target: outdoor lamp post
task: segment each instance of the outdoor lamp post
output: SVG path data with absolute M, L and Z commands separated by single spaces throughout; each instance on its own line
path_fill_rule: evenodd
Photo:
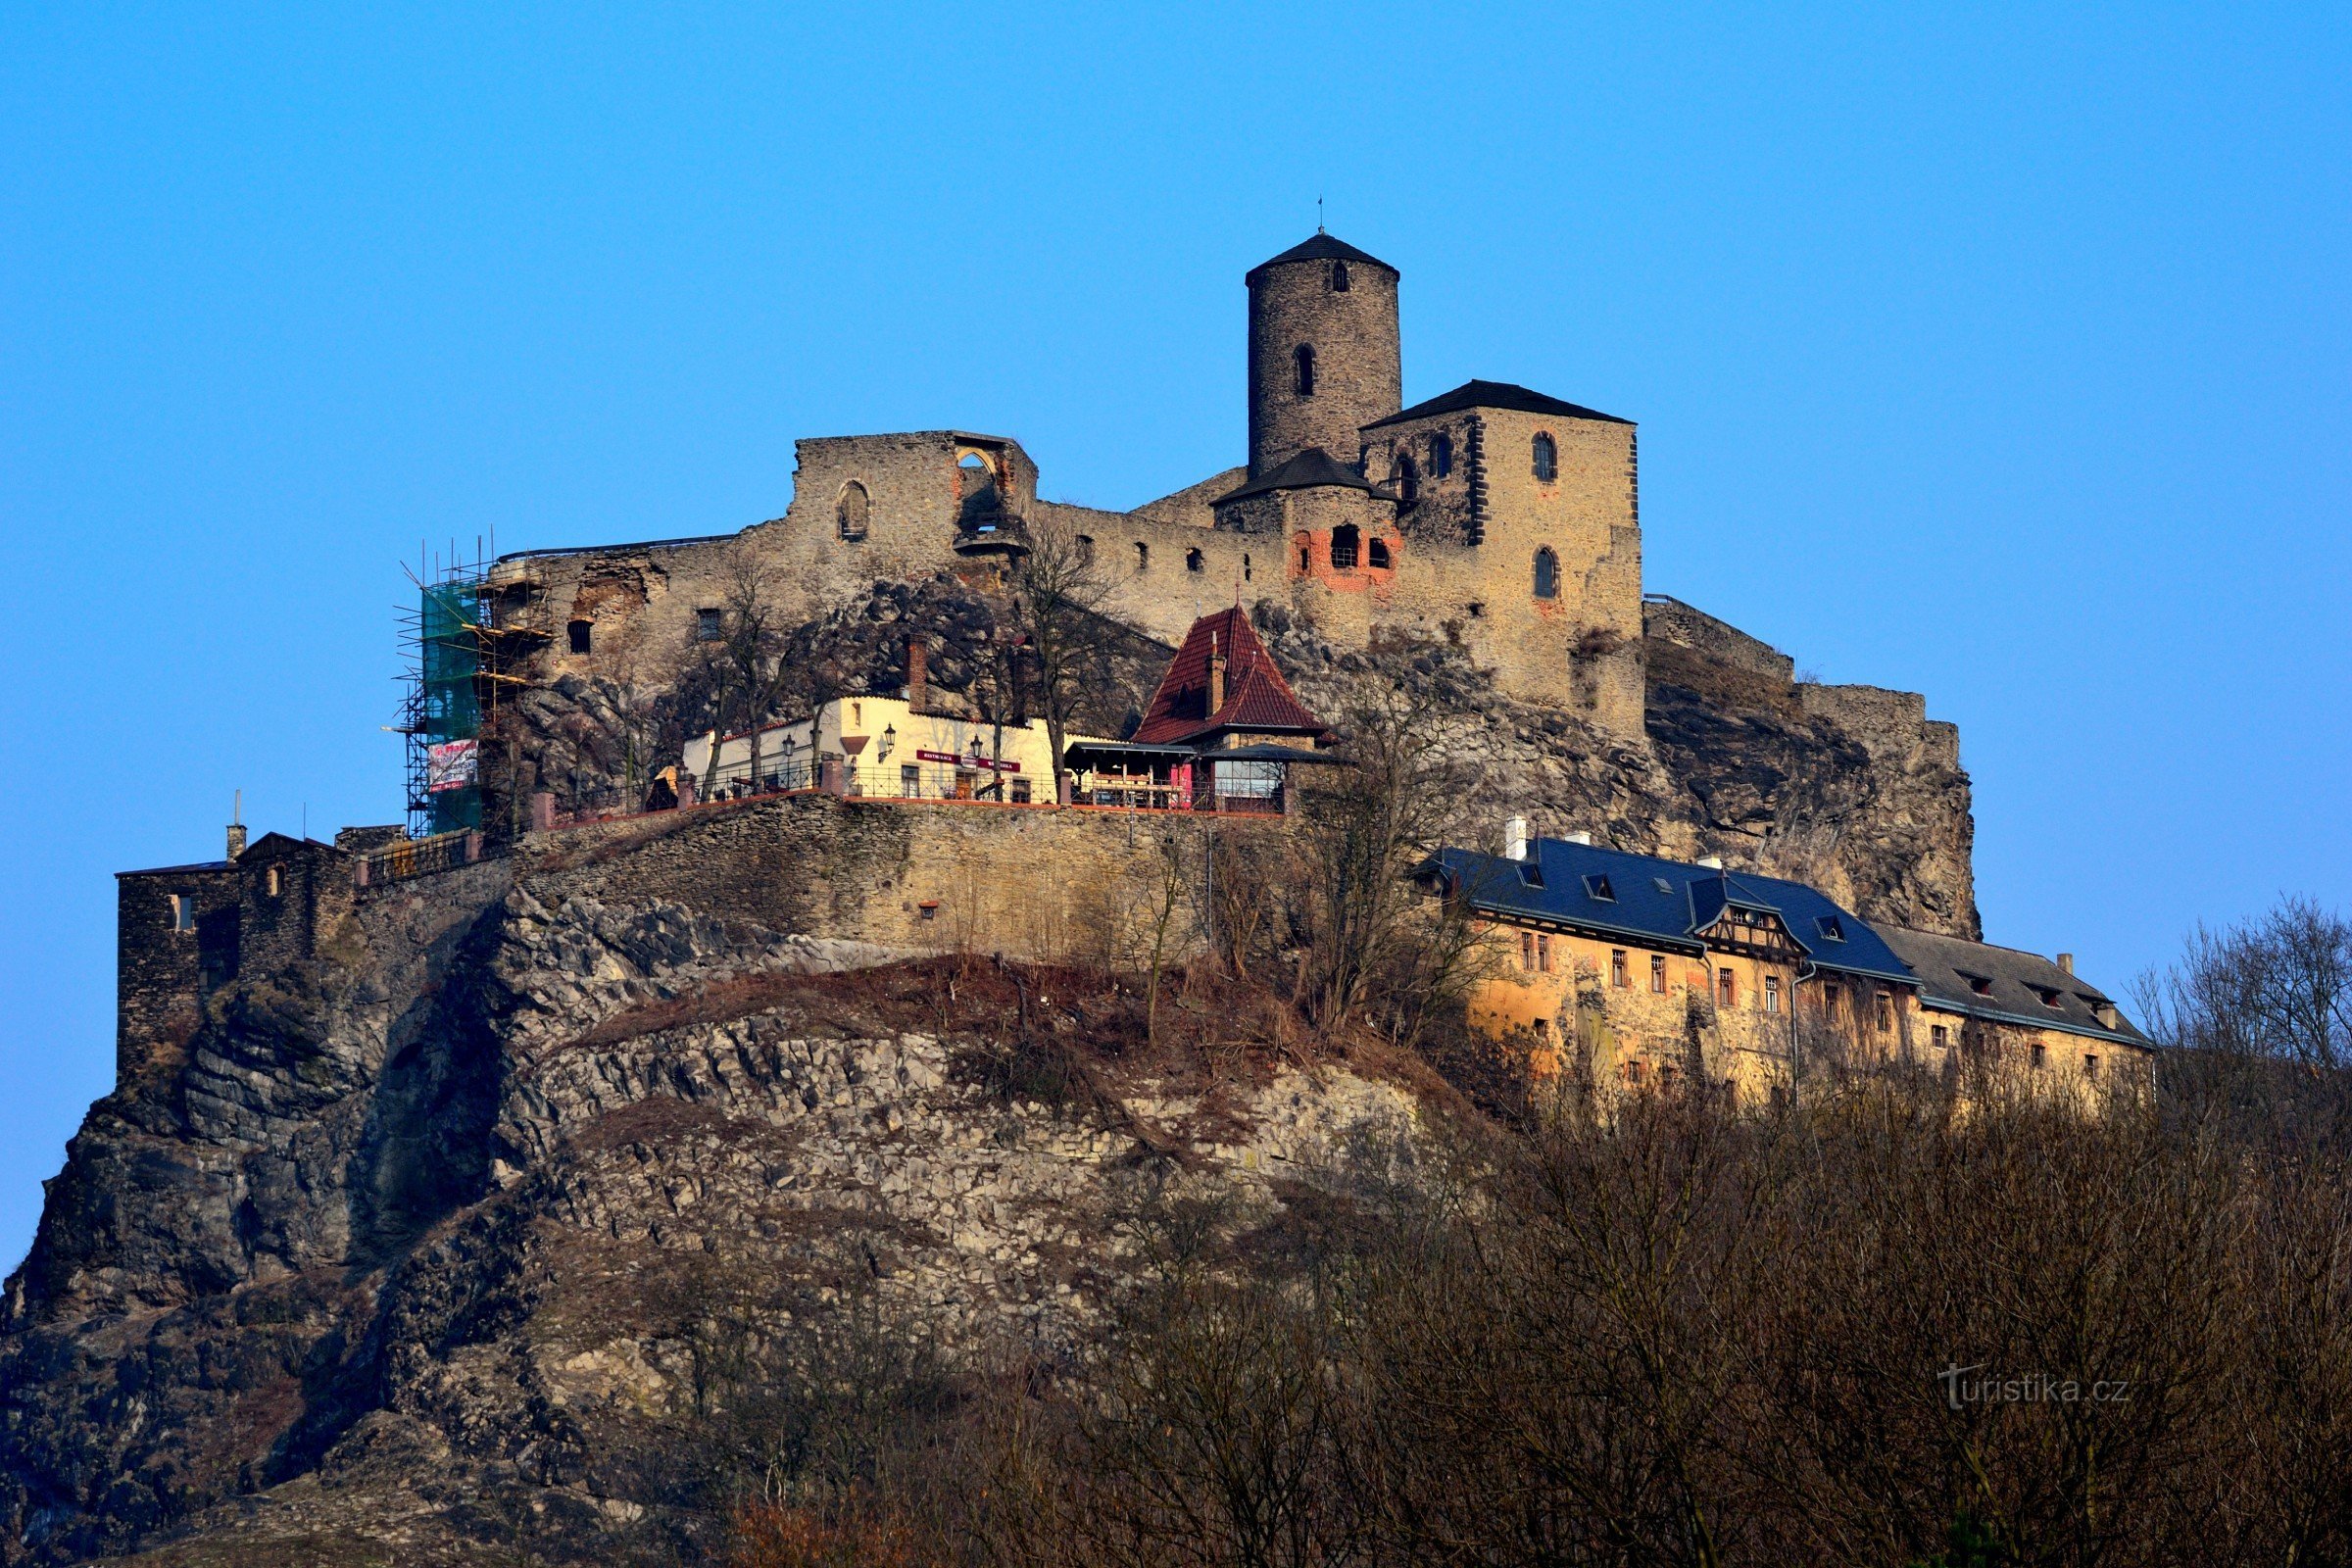
M 879 739 L 879 745 L 876 755 L 877 762 L 885 760 L 890 757 L 895 745 L 896 735 L 895 726 L 886 726 Z

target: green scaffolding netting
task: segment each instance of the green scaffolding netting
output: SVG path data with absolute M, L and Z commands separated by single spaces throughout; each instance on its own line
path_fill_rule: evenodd
M 478 737 L 481 717 L 477 692 L 479 589 L 471 583 L 446 583 L 425 587 L 421 597 L 419 703 L 412 745 L 426 748 Z M 459 787 L 428 790 L 423 803 L 429 815 L 428 830 L 434 834 L 481 826 L 481 794 L 478 781 Z

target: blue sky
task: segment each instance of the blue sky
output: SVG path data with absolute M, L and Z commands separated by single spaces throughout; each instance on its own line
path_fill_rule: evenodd
M 0 1258 L 20 1254 L 70 1132 L 112 1077 L 113 871 L 215 856 L 236 788 L 257 830 L 392 820 L 400 811 L 393 617 L 418 548 L 505 549 L 723 531 L 784 511 L 795 436 L 956 425 L 1017 435 L 1058 497 L 1127 507 L 1236 462 L 1243 448 L 1241 273 L 1312 229 L 1321 195 L 1334 231 L 1403 269 L 1407 401 L 1477 375 L 1515 381 L 1641 420 L 1648 584 L 1728 616 L 1826 678 L 1916 689 L 1960 728 L 1977 794 L 1979 893 L 1991 939 L 2076 954 L 2109 987 L 2168 956 L 2194 922 L 2238 919 L 2290 890 L 2340 903 L 2346 877 L 2347 499 L 2352 496 L 2352 52 L 2341 8 L 1428 7 L 935 9 L 258 7 L 0 4 L 0 513 L 14 569 L 1 732 L 21 809 L 0 847 Z

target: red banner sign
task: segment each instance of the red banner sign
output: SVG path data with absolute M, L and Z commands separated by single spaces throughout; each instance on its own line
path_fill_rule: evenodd
M 999 760 L 973 756 L 918 750 L 915 755 L 919 760 L 969 768 L 1017 773 L 1022 770 L 1019 762 L 1011 760 Z

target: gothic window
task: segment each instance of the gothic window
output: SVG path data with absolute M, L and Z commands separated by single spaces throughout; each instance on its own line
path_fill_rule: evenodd
M 1315 351 L 1310 345 L 1298 345 L 1294 354 L 1296 376 L 1296 394 L 1300 397 L 1312 396 L 1315 390 Z
M 1368 543 L 1368 563 L 1370 566 L 1380 569 L 1388 569 L 1392 564 L 1390 548 L 1386 541 L 1375 539 Z
M 1343 260 L 1334 262 L 1331 272 L 1331 288 L 1337 292 L 1346 292 L 1350 290 L 1350 278 L 1348 264 Z
M 1186 565 L 1189 572 L 1200 573 L 1204 569 L 1204 563 L 1201 551 L 1196 548 L 1187 550 L 1186 559 Z
M 1557 476 L 1557 455 L 1555 442 L 1549 434 L 1540 432 L 1534 437 L 1532 445 L 1532 466 L 1534 478 L 1542 482 L 1553 482 Z
M 837 522 L 839 537 L 846 541 L 858 541 L 866 538 L 870 506 L 869 494 L 860 482 L 853 480 L 844 486 L 837 503 Z
M 1407 508 L 1413 505 L 1418 501 L 1419 470 L 1409 452 L 1399 452 L 1392 477 L 1396 487 L 1400 505 Z
M 1443 478 L 1449 475 L 1453 460 L 1453 448 L 1449 437 L 1441 433 L 1434 436 L 1431 443 L 1431 472 L 1433 477 Z
M 591 652 L 592 640 L 592 622 L 585 619 L 575 619 L 568 622 L 567 629 L 569 653 L 576 655 L 585 655 Z
M 1334 568 L 1352 568 L 1357 565 L 1359 554 L 1359 529 L 1354 525 L 1343 524 L 1334 528 L 1331 541 L 1331 562 Z
M 1559 588 L 1559 570 L 1557 557 L 1549 547 L 1542 547 L 1536 553 L 1534 564 L 1534 596 L 1540 600 L 1557 599 Z

